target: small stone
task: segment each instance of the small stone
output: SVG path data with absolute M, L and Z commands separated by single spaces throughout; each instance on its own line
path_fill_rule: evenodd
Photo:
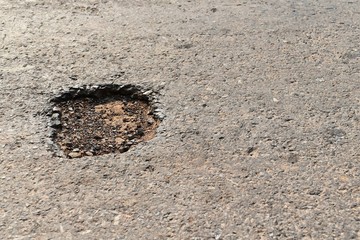
M 124 143 L 124 139 L 123 139 L 119 137 L 117 138 L 115 138 L 115 142 L 120 145 Z
M 318 189 L 314 188 L 316 189 L 312 189 L 309 191 L 309 195 L 320 195 L 322 191 L 321 189 Z
M 84 153 L 88 156 L 93 156 L 93 153 L 89 151 L 88 151 Z
M 136 132 L 136 135 L 143 136 L 145 135 L 144 130 L 145 129 L 139 128 L 138 128 Z
M 67 155 L 71 158 L 79 158 L 83 155 L 79 152 L 71 152 Z
M 54 113 L 58 113 L 62 110 L 60 108 L 55 106 L 55 108 L 54 106 L 52 110 Z
M 49 127 L 58 128 L 61 126 L 61 121 L 58 119 L 53 119 L 51 120 L 49 125 L 51 126 Z
M 144 91 L 144 95 L 149 95 L 153 93 L 151 92 L 153 91 L 149 90 L 145 92 Z
M 249 147 L 248 147 L 246 151 L 248 155 L 249 154 L 250 154 L 256 150 L 256 148 L 252 146 L 251 146 Z
M 68 77 L 70 78 L 70 79 L 74 81 L 78 80 L 78 76 L 76 75 L 72 75 Z
M 79 148 L 75 148 L 71 151 L 75 152 L 79 152 L 81 150 Z
M 94 139 L 99 140 L 103 139 L 102 138 L 100 135 L 96 135 L 95 134 Z
M 162 120 L 166 117 L 165 116 L 163 113 L 159 112 L 157 112 L 156 115 L 160 120 Z
M 282 119 L 286 122 L 288 122 L 294 120 L 292 117 L 288 116 L 287 116 Z
M 127 136 L 129 140 L 131 140 L 135 138 L 136 136 L 133 134 L 128 134 Z
M 129 148 L 129 146 L 123 146 L 119 149 L 120 153 L 126 152 Z
M 275 98 L 273 98 L 273 102 L 277 103 L 278 101 L 279 103 L 279 100 Z
M 53 113 L 51 117 L 53 119 L 59 119 L 60 118 L 60 114 L 58 113 Z
M 52 138 L 55 137 L 56 133 L 57 132 L 53 129 L 51 129 L 48 133 L 48 137 Z M 52 127 L 50 122 L 49 126 Z

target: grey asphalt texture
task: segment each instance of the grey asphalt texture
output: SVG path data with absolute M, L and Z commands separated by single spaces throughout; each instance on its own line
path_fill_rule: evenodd
M 56 0 L 0 0 L 0 239 L 194 239 L 360 239 L 360 2 L 346 0 L 267 0 L 187 0 L 101 0 L 74 1 Z M 110 83 L 119 84 L 135 84 L 154 91 L 159 99 L 157 105 L 165 116 L 154 139 L 140 144 L 125 153 L 69 159 L 55 156 L 50 147 L 48 117 L 43 114 L 51 98 L 63 90 L 75 86 Z

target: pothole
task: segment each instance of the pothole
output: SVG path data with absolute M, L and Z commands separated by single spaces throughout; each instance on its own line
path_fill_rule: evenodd
M 141 142 L 150 140 L 155 137 L 156 130 L 163 116 L 161 112 L 152 105 L 155 97 L 151 90 L 144 90 L 137 86 L 131 85 L 119 85 L 109 84 L 107 85 L 88 85 L 80 87 L 72 88 L 60 94 L 51 100 L 52 104 L 51 109 L 48 114 L 50 117 L 49 124 L 52 129 L 51 137 L 57 151 L 69 158 L 79 158 L 85 156 L 93 156 L 111 153 L 122 153 L 127 151 L 132 147 Z

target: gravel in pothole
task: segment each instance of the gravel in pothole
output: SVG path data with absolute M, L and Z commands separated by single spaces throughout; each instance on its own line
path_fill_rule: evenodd
M 139 100 L 135 100 L 125 97 L 105 99 L 87 98 L 66 101 L 58 103 L 53 114 L 59 114 L 60 123 L 55 135 L 54 140 L 65 154 L 68 158 L 78 158 L 84 156 L 100 155 L 108 153 L 125 152 L 132 146 L 140 142 L 152 139 L 155 135 L 159 121 L 152 113 L 151 108 L 145 101 Z

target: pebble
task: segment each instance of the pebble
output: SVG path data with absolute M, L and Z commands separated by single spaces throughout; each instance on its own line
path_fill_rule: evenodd
M 74 158 L 79 158 L 83 155 L 79 152 L 70 152 L 68 155 L 69 157 Z
M 53 129 L 52 129 L 48 132 L 47 136 L 48 134 L 48 137 L 52 138 L 56 135 L 56 131 Z M 52 127 L 50 122 L 49 125 L 51 127 Z
M 59 119 L 60 117 L 59 113 L 53 113 L 51 117 L 53 118 L 51 119 Z
M 93 156 L 93 153 L 89 151 L 88 151 L 84 153 L 88 156 Z
M 93 152 L 101 150 L 101 147 L 98 145 L 94 145 L 96 146 L 93 146 L 92 152 Z
M 116 139 L 115 137 L 115 142 L 120 145 L 124 143 L 124 139 L 123 139 L 119 137 L 117 137 Z
M 61 126 L 61 121 L 58 119 L 52 119 L 50 122 L 50 127 L 56 128 Z
M 144 95 L 148 95 L 152 94 L 152 90 L 149 90 L 145 92 L 144 91 Z
M 62 110 L 60 108 L 55 106 L 55 108 L 54 106 L 52 110 L 54 113 L 58 113 Z
M 165 116 L 163 113 L 159 112 L 157 112 L 156 115 L 160 120 L 162 120 L 166 117 Z

